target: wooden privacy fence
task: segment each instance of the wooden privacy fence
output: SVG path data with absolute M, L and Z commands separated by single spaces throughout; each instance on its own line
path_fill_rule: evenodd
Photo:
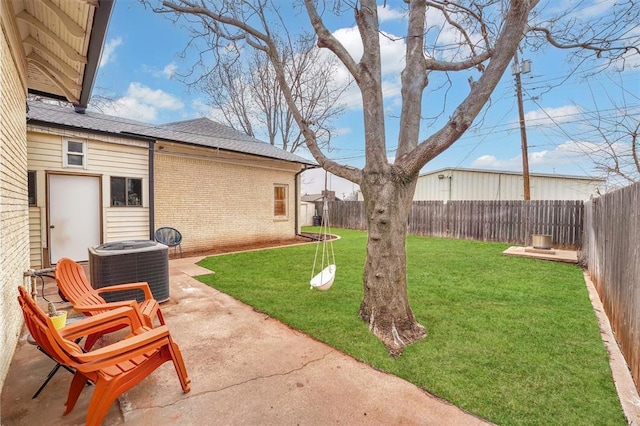
M 584 243 L 580 259 L 587 263 L 587 268 L 602 301 L 618 343 L 630 368 L 636 387 L 640 392 L 640 184 L 636 184 L 591 200 L 585 203 Z
M 524 245 L 531 244 L 531 234 L 551 234 L 553 247 L 578 249 L 582 246 L 583 201 L 447 201 L 414 201 L 408 221 L 408 233 L 419 235 L 503 242 Z M 363 230 L 367 230 L 364 201 L 338 201 L 329 203 L 331 226 Z

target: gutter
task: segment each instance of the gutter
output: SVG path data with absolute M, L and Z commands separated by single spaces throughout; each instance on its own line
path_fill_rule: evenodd
M 155 141 L 150 139 L 149 144 L 148 162 L 149 172 L 149 220 L 149 230 L 150 240 L 153 241 L 155 240 L 155 199 L 154 195 L 155 191 L 155 177 L 154 168 L 155 151 L 154 149 Z
M 149 239 L 153 241 L 155 240 L 155 199 L 154 195 L 155 191 L 155 175 L 154 171 L 155 151 L 154 147 L 156 142 L 155 138 L 147 137 L 141 135 L 133 134 L 126 132 L 120 132 L 115 135 L 130 137 L 147 141 L 148 143 L 148 157 L 149 195 Z
M 78 104 L 74 106 L 77 112 L 82 113 L 86 110 L 96 78 L 99 64 L 112 12 L 113 7 L 115 2 L 111 0 L 98 0 L 98 4 L 94 13 L 91 35 L 88 48 L 87 57 L 87 63 L 83 78 L 83 82 Z

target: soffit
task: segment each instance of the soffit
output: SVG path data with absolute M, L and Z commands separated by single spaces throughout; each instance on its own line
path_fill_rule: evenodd
M 23 46 L 27 64 L 27 86 L 31 92 L 41 93 L 65 99 L 75 104 L 85 104 L 89 94 L 83 92 L 91 90 L 99 56 L 92 58 L 91 52 L 96 46 L 91 46 L 95 32 L 99 32 L 97 46 L 101 50 L 108 20 L 100 24 L 101 28 L 94 29 L 94 19 L 100 8 L 107 9 L 110 16 L 112 2 L 93 0 L 13 0 L 12 3 L 15 20 Z M 87 78 L 91 79 L 87 87 Z

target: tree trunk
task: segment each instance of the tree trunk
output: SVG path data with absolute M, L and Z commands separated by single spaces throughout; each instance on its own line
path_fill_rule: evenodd
M 358 316 L 368 323 L 371 331 L 380 339 L 392 356 L 399 356 L 405 346 L 426 336 L 426 329 L 416 321 L 408 302 L 406 271 L 406 244 L 407 223 L 418 175 L 411 177 L 397 175 L 393 166 L 387 166 L 383 172 L 364 172 L 361 188 L 365 201 L 368 229 L 367 258 L 363 275 L 364 294 Z

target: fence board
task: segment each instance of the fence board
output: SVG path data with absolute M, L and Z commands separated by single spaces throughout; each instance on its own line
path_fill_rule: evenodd
M 531 234 L 551 234 L 553 246 L 558 248 L 577 249 L 582 246 L 582 230 L 583 201 L 447 201 L 414 201 L 408 220 L 408 233 L 418 235 L 503 242 L 524 245 L 531 245 Z M 367 230 L 367 224 L 364 201 L 340 201 L 330 203 L 330 218 L 332 226 L 363 230 Z
M 640 184 L 636 184 L 586 202 L 584 209 L 584 235 L 583 248 L 579 259 L 587 264 L 587 268 L 602 301 L 618 343 L 629 367 L 637 389 L 640 391 L 640 217 Z

